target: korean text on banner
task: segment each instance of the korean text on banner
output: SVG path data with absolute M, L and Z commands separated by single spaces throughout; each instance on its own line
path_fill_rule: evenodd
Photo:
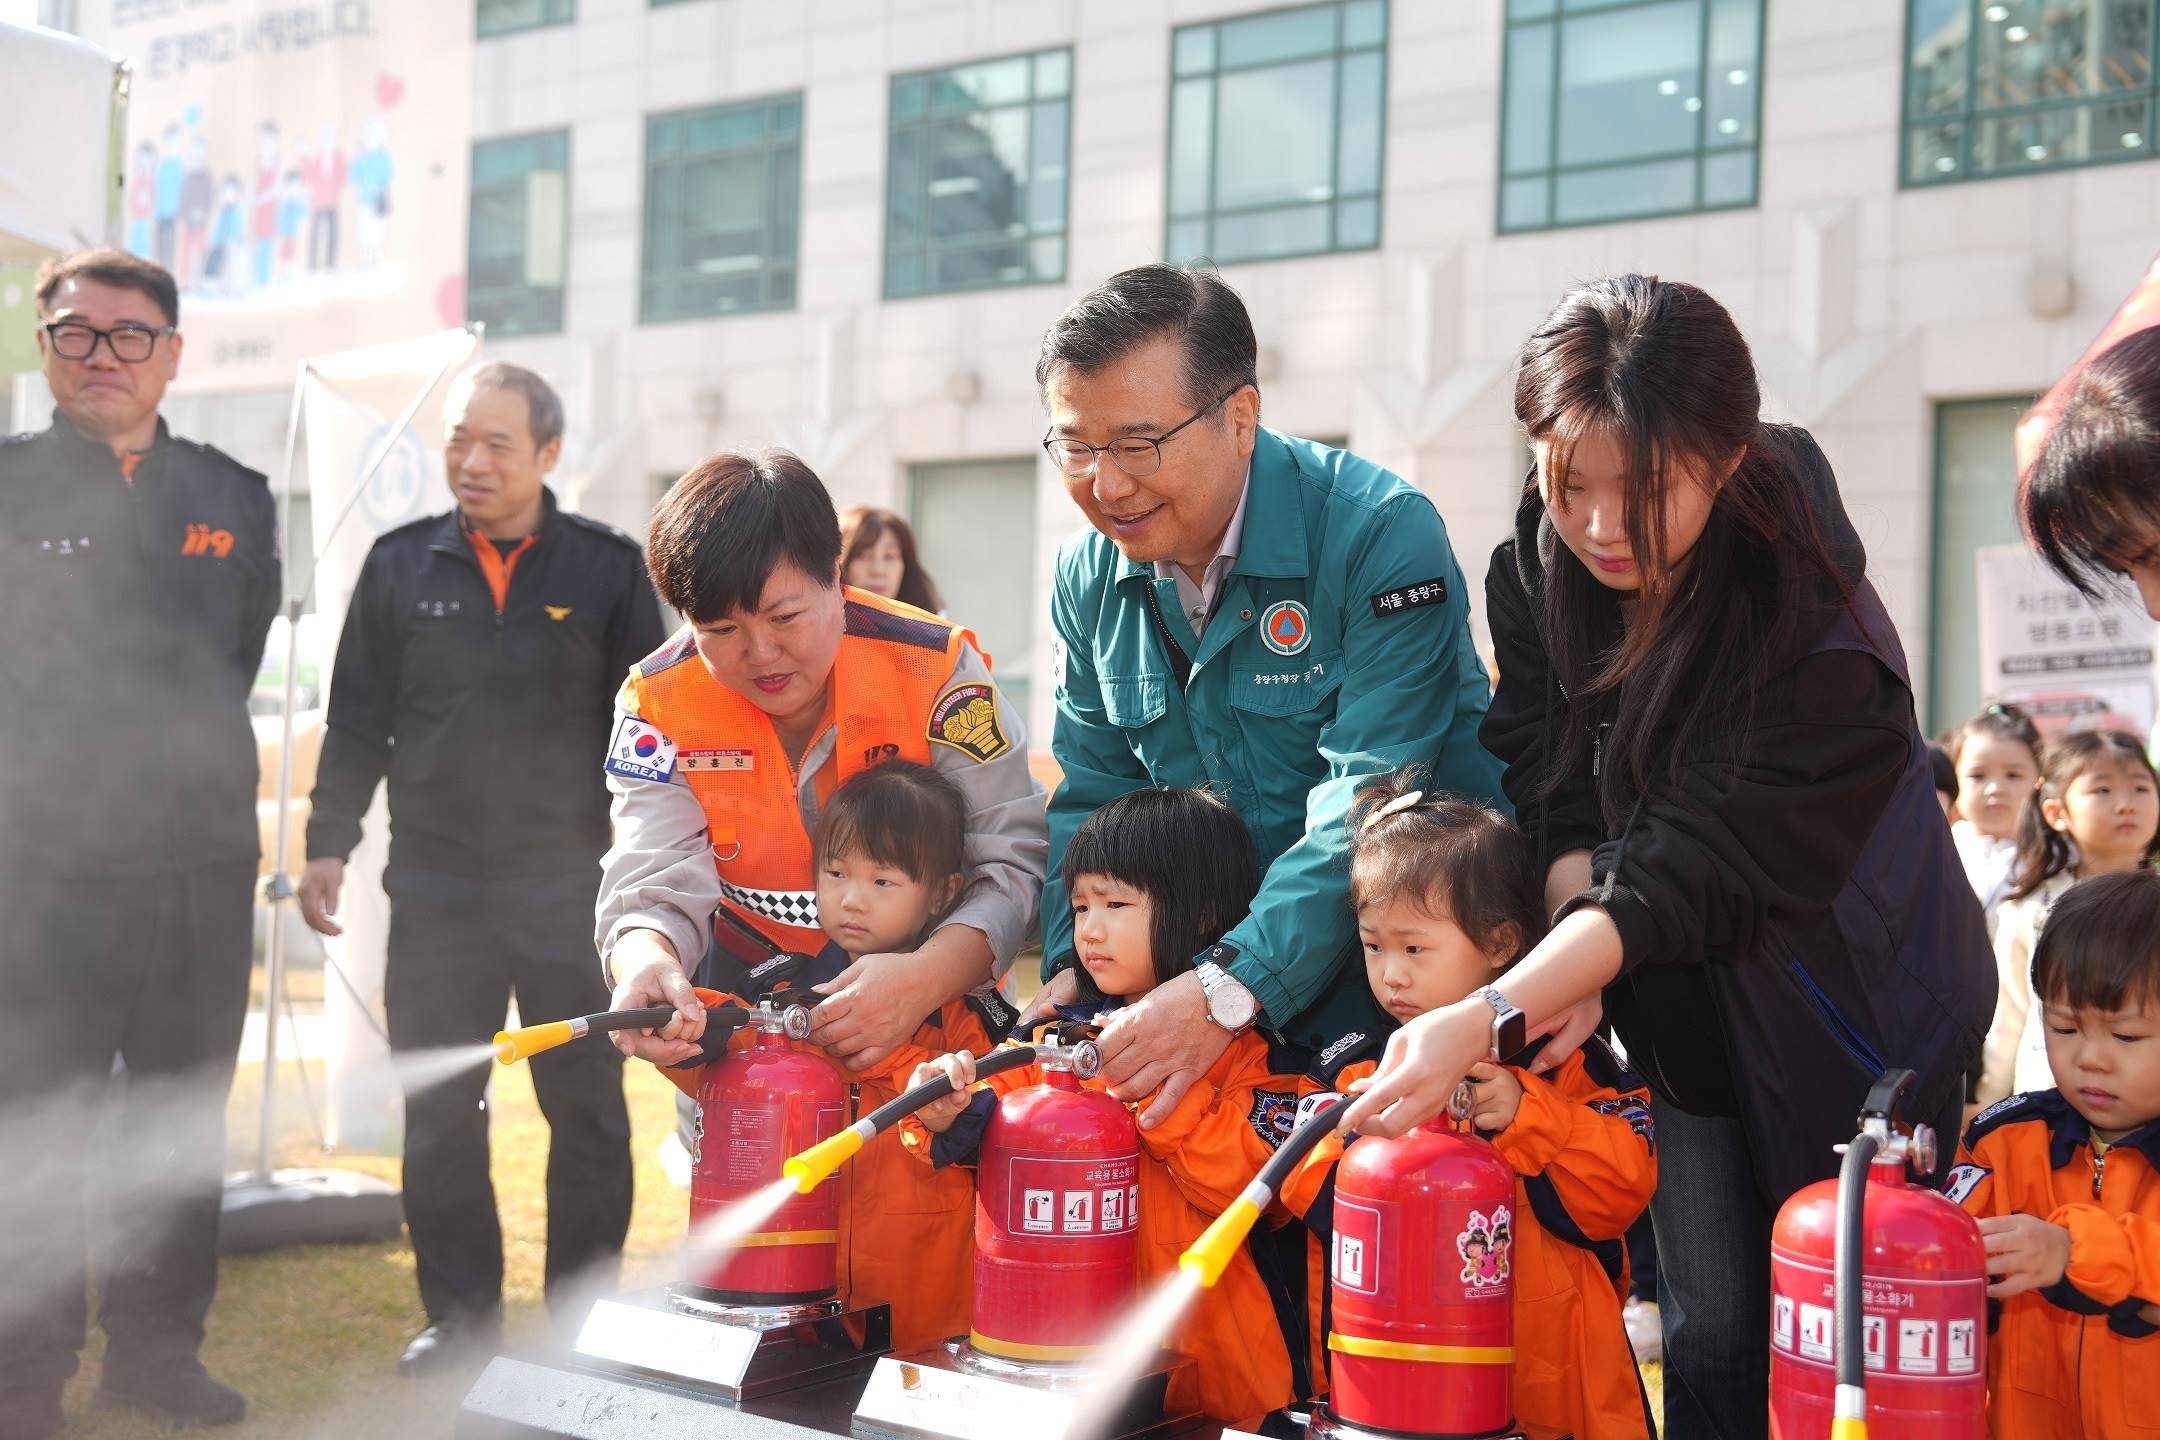
M 2015 703 L 2028 710 L 2044 733 L 2116 727 L 2149 737 L 2155 716 L 2155 625 L 2129 591 L 2092 602 L 2051 572 L 2037 555 L 2021 545 L 1982 547 L 1976 551 L 1982 688 L 1988 698 Z

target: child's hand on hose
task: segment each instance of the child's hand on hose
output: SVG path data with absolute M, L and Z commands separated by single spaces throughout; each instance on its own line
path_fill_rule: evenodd
M 945 1077 L 952 1083 L 952 1093 L 928 1104 L 915 1112 L 915 1116 L 926 1129 L 934 1133 L 945 1133 L 968 1105 L 970 1100 L 969 1089 L 975 1078 L 974 1056 L 966 1052 L 955 1052 L 917 1066 L 909 1078 L 909 1089 Z
M 1524 1094 L 1524 1088 L 1520 1080 L 1504 1066 L 1486 1060 L 1473 1066 L 1467 1076 L 1473 1097 L 1470 1118 L 1477 1129 L 1488 1132 L 1504 1131 L 1516 1117 Z

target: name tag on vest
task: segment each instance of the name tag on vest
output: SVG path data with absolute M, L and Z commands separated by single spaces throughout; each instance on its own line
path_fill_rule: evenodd
M 677 762 L 684 771 L 750 771 L 754 769 L 755 759 L 754 751 L 747 749 L 710 749 L 706 750 L 683 750 L 678 753 Z

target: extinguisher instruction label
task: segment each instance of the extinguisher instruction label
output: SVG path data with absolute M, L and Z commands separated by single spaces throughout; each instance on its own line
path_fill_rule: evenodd
M 1982 1363 L 1981 1321 L 1986 1308 L 1985 1279 L 1929 1279 L 1870 1275 L 1863 1282 L 1861 1332 L 1864 1368 L 1869 1372 L 1918 1379 L 1957 1379 L 1977 1374 Z M 1830 1267 L 1800 1261 L 1782 1250 L 1773 1256 L 1772 1342 L 1776 1351 L 1803 1363 L 1830 1369 L 1835 1359 L 1834 1277 Z
M 1376 1262 L 1381 1250 L 1382 1215 L 1378 1208 L 1338 1195 L 1335 1204 L 1333 1251 L 1331 1273 L 1337 1288 L 1369 1296 L 1378 1294 L 1380 1281 L 1379 1267 Z
M 1136 1153 L 1105 1158 L 1072 1158 L 1016 1155 L 1009 1158 L 1005 1228 L 1011 1234 L 1055 1235 L 1068 1238 L 1112 1237 L 1138 1229 L 1138 1157 Z

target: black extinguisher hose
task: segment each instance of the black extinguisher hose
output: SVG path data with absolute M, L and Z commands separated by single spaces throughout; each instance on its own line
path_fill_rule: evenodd
M 1835 1370 L 1836 1388 L 1833 1440 L 1858 1440 L 1866 1434 L 1865 1357 L 1863 1347 L 1863 1275 L 1866 1245 L 1864 1219 L 1870 1168 L 1881 1147 L 1877 1136 L 1863 1131 L 1847 1144 L 1840 1169 L 1834 1241 Z
M 913 1112 L 953 1092 L 949 1076 L 940 1075 L 908 1090 L 866 1115 L 862 1122 L 873 1134 L 882 1133 Z M 1001 1047 L 975 1060 L 975 1073 L 978 1080 L 1035 1063 L 1039 1048 L 1031 1044 Z
M 1323 1138 L 1335 1131 L 1335 1105 L 1325 1105 L 1305 1118 L 1237 1197 L 1180 1256 L 1180 1268 L 1202 1287 L 1213 1287 L 1289 1176 Z

